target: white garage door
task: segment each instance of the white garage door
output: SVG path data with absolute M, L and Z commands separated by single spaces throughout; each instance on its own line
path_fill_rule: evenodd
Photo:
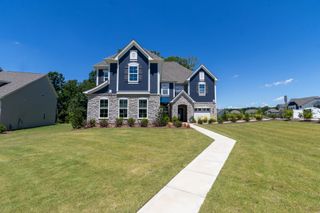
M 210 117 L 210 108 L 195 108 L 194 112 L 194 116 L 195 120 L 198 120 L 200 118 L 204 118 L 205 116 L 208 120 Z

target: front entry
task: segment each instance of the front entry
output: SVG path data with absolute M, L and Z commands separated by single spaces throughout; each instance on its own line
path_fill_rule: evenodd
M 178 119 L 183 122 L 187 122 L 187 106 L 185 105 L 179 105 L 178 108 Z

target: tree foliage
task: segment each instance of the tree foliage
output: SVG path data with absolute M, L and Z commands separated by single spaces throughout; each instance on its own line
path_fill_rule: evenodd
M 194 70 L 195 66 L 197 65 L 198 61 L 196 57 L 189 57 L 185 58 L 177 56 L 170 56 L 166 58 L 165 57 L 165 61 L 173 61 L 178 63 L 183 66 L 187 68 L 187 69 Z

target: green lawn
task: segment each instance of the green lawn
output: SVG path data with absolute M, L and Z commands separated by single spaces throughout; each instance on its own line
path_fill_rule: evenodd
M 248 123 L 244 124 L 204 125 L 202 126 L 238 140 L 226 163 L 212 189 L 209 193 L 200 212 L 320 212 L 320 124 L 276 121 L 275 121 L 271 122 Z
M 73 131 L 68 125 L 57 125 L 53 126 L 11 132 L 0 136 L 0 212 L 77 212 L 81 211 L 92 212 L 135 212 L 167 183 L 173 177 L 213 141 L 191 129 L 141 128 L 100 129 L 100 128 Z

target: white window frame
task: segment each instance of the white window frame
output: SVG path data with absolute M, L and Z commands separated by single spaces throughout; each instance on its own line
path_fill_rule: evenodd
M 107 69 L 103 69 L 103 79 L 104 83 L 106 81 L 108 81 L 106 80 L 110 81 L 110 71 L 108 67 Z M 105 75 L 107 72 L 107 77 Z M 107 78 L 107 80 L 106 79 Z
M 204 82 L 199 82 L 198 85 L 198 92 L 199 96 L 206 96 L 206 83 Z M 204 93 L 201 93 L 200 88 L 201 85 L 204 85 Z
M 127 117 L 122 117 L 123 119 L 127 119 L 128 118 L 129 110 L 129 102 L 128 98 L 119 98 L 118 103 L 118 118 L 120 118 L 120 109 L 124 109 L 126 108 L 121 108 L 120 105 L 120 101 L 122 100 L 126 100 L 127 102 L 127 109 L 126 107 L 127 113 Z
M 139 64 L 137 63 L 129 63 L 128 66 L 128 82 L 131 83 L 138 83 L 139 81 Z M 137 80 L 130 80 L 130 67 L 137 67 Z
M 130 61 L 137 61 L 138 59 L 138 54 L 137 50 L 130 50 Z
M 148 119 L 148 108 L 149 104 L 148 98 L 139 98 L 138 101 L 138 119 Z M 146 108 L 142 108 L 142 109 L 146 109 L 146 114 L 147 116 L 145 117 L 140 117 L 140 112 L 139 114 L 140 108 L 140 100 L 146 100 L 147 101 L 147 105 Z
M 169 97 L 170 95 L 170 83 L 161 83 L 161 96 L 164 96 Z M 164 90 L 169 90 L 168 91 L 168 94 L 164 94 Z M 167 89 L 164 89 L 163 86 L 164 85 L 168 85 Z
M 99 99 L 99 115 L 99 119 L 108 119 L 109 117 L 109 99 L 105 97 L 103 97 Z M 108 110 L 107 117 L 102 117 L 100 116 L 101 114 L 101 109 L 107 109 Z M 108 103 L 107 107 L 105 107 L 101 108 L 101 100 L 107 100 L 108 102 Z
M 200 81 L 204 81 L 205 79 L 205 74 L 202 70 L 200 73 L 199 71 L 199 79 Z

